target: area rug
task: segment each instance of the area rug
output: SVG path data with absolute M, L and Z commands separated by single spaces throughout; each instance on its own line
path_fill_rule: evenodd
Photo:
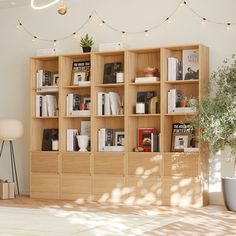
M 149 212 L 146 214 L 136 215 L 138 214 L 127 214 L 121 213 L 117 214 L 106 212 L 91 212 L 69 211 L 60 209 L 48 208 L 35 209 L 29 208 L 0 207 L 0 235 L 9 236 L 129 236 L 142 235 L 143 233 L 166 225 L 178 221 L 178 217 L 171 215 L 160 215 L 156 212 Z

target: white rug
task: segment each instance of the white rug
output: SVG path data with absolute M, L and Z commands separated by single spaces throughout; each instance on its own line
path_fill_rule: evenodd
M 34 209 L 28 208 L 22 208 L 0 207 L 0 235 L 3 236 L 127 236 L 142 235 L 143 233 L 174 222 L 178 221 L 177 217 L 169 215 L 158 215 L 158 213 L 154 211 L 145 211 L 141 214 L 137 215 L 133 214 L 117 214 L 105 212 L 91 212 L 69 211 L 51 208 Z

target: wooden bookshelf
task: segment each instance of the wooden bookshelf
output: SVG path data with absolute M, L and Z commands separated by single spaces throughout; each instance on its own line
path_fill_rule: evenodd
M 127 51 L 103 52 L 93 52 L 89 53 L 44 57 L 31 57 L 30 94 L 31 105 L 30 118 L 30 197 L 35 198 L 56 199 L 86 201 L 113 202 L 121 202 L 137 204 L 149 204 L 186 206 L 200 206 L 208 204 L 208 156 L 202 144 L 199 145 L 199 153 L 171 152 L 172 130 L 172 123 L 187 121 L 189 117 L 196 113 L 182 114 L 167 114 L 167 94 L 170 89 L 174 88 L 182 90 L 186 96 L 193 96 L 201 98 L 205 94 L 204 87 L 208 80 L 209 73 L 208 48 L 202 45 L 184 45 L 171 47 L 126 50 Z M 41 92 L 36 89 L 36 72 L 40 69 L 59 72 L 59 85 L 57 94 L 59 110 L 59 115 L 55 117 L 35 117 L 35 96 Z M 185 81 L 168 81 L 167 57 L 175 57 L 182 60 L 182 49 L 199 49 L 199 80 Z M 91 121 L 91 132 L 90 136 L 91 150 L 87 152 L 68 152 L 66 148 L 66 129 L 80 129 L 80 121 Z M 110 128 L 118 130 L 124 130 L 125 136 L 124 152 L 98 152 L 98 132 L 99 128 Z M 99 92 L 112 92 L 117 92 L 123 98 L 124 104 L 123 114 L 117 115 L 98 115 L 97 97 Z M 154 128 L 160 131 L 160 152 L 133 152 L 137 144 L 138 128 Z M 91 96 L 91 107 L 89 116 L 66 116 L 66 96 L 70 93 L 78 93 L 84 96 Z M 135 114 L 135 107 L 138 91 L 155 91 L 159 100 L 160 110 L 155 114 Z M 76 86 L 71 84 L 72 74 L 72 64 L 76 61 L 91 61 L 91 67 L 90 75 L 91 84 L 83 86 Z M 124 67 L 124 83 L 103 84 L 104 63 L 122 62 Z M 59 128 L 59 151 L 41 151 L 43 132 L 44 128 Z M 160 81 L 149 83 L 133 83 L 136 77 L 142 76 L 141 72 L 146 66 L 159 68 L 160 74 Z

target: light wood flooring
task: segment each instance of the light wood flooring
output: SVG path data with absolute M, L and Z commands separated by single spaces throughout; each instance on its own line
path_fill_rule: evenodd
M 139 214 L 144 211 L 155 211 L 162 215 L 173 215 L 180 218 L 177 222 L 165 226 L 145 233 L 144 236 L 165 235 L 174 235 L 180 236 L 184 235 L 203 236 L 201 235 L 214 236 L 224 235 L 231 236 L 236 235 L 236 212 L 227 211 L 224 206 L 209 206 L 201 208 L 176 208 L 172 207 L 142 206 L 132 206 L 92 203 L 80 204 L 71 201 L 49 200 L 39 200 L 31 199 L 28 197 L 17 197 L 16 199 L 10 200 L 0 200 L 0 206 L 34 208 L 39 208 L 48 206 L 66 210 L 91 211 L 95 212 L 97 211 L 101 212 L 101 211 L 119 214 L 122 213 Z

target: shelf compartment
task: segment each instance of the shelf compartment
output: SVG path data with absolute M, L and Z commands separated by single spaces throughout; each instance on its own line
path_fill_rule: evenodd
M 160 176 L 161 174 L 161 167 L 163 158 L 161 154 L 152 153 L 144 152 L 140 152 L 136 153 L 134 152 L 130 152 L 132 153 L 128 153 L 128 175 L 143 176 Z
M 90 165 L 90 153 L 74 152 L 73 153 L 67 152 L 63 152 L 62 157 L 62 173 L 71 173 L 85 175 L 89 175 L 91 174 Z

